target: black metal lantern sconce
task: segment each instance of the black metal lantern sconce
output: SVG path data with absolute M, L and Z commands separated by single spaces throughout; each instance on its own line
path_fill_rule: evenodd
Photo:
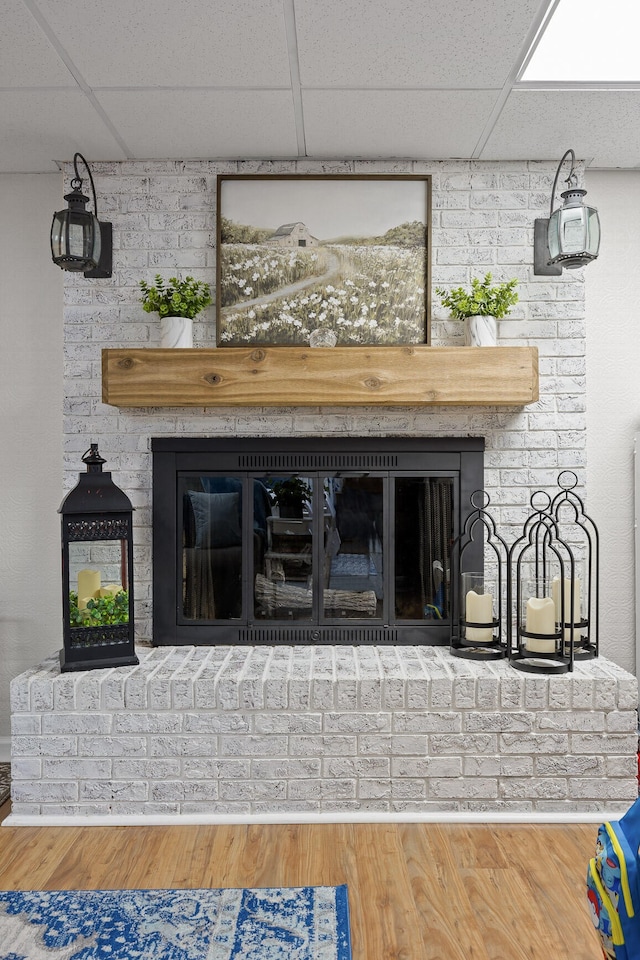
M 61 671 L 72 671 L 138 664 L 134 649 L 134 623 L 132 505 L 128 497 L 113 483 L 110 473 L 101 471 L 105 460 L 99 455 L 97 444 L 92 444 L 82 458 L 88 470 L 80 475 L 78 485 L 66 496 L 60 508 L 62 533 L 63 647 L 60 653 Z
M 560 491 L 551 502 L 550 511 L 564 539 L 578 556 L 576 563 L 576 579 L 574 587 L 576 606 L 574 621 L 563 623 L 565 634 L 572 628 L 574 655 L 575 660 L 590 660 L 599 655 L 599 534 L 596 524 L 585 511 L 583 500 L 574 492 L 579 480 L 573 470 L 560 472 L 557 480 Z M 570 590 L 569 585 L 565 584 L 565 591 Z
M 572 269 L 580 268 L 598 257 L 600 243 L 600 223 L 597 209 L 582 203 L 587 191 L 577 187 L 577 178 L 575 172 L 575 152 L 571 148 L 565 152 L 557 168 L 551 196 L 549 219 L 536 219 L 534 225 L 534 275 L 561 276 L 563 268 Z M 566 181 L 568 189 L 561 194 L 563 205 L 554 211 L 557 184 L 562 165 L 569 156 L 571 160 L 571 169 Z
M 467 659 L 492 660 L 504 658 L 507 654 L 506 632 L 503 628 L 503 617 L 506 594 L 508 550 L 506 543 L 497 532 L 494 518 L 486 511 L 491 499 L 485 491 L 476 490 L 469 499 L 475 510 L 468 516 L 456 550 L 457 556 L 459 596 L 454 601 L 450 650 L 453 655 Z
M 573 670 L 575 641 L 579 619 L 580 600 L 574 555 L 567 543 L 560 537 L 558 525 L 551 512 L 551 498 L 545 492 L 539 491 L 532 495 L 530 502 L 534 512 L 525 521 L 522 535 L 512 545 L 508 560 L 509 607 L 513 614 L 509 627 L 509 656 L 512 667 L 527 672 L 545 674 L 562 674 Z
M 95 188 L 91 171 L 86 160 L 80 153 L 76 153 L 73 160 L 75 175 L 71 182 L 72 191 L 64 196 L 68 204 L 66 209 L 56 212 L 53 217 L 50 235 L 51 249 L 53 262 L 66 271 L 83 272 L 86 278 L 107 278 L 112 276 L 112 223 L 99 222 Z M 85 209 L 89 198 L 81 193 L 83 180 L 79 175 L 77 161 L 82 161 L 88 174 L 93 196 L 94 214 Z

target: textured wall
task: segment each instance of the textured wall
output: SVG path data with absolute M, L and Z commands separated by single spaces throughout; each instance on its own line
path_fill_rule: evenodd
M 60 527 L 57 512 L 62 496 L 62 399 L 63 395 L 62 324 L 63 273 L 52 264 L 48 240 L 52 214 L 63 203 L 61 175 L 0 175 L 0 332 L 2 347 L 0 351 L 0 715 L 0 757 L 4 753 L 2 742 L 9 734 L 9 679 L 61 646 L 60 559 Z
M 155 435 L 290 435 L 303 434 L 380 435 L 481 435 L 487 437 L 486 483 L 507 538 L 524 520 L 532 490 L 554 486 L 559 469 L 574 468 L 583 483 L 585 464 L 585 398 L 584 279 L 581 271 L 558 278 L 533 278 L 531 267 L 533 219 L 546 213 L 555 164 L 453 162 L 196 162 L 155 161 L 93 164 L 103 217 L 114 222 L 114 279 L 94 282 L 68 276 L 65 289 L 65 413 L 64 430 L 66 486 L 75 484 L 82 454 L 90 440 L 98 442 L 117 483 L 127 491 L 136 507 L 137 634 L 150 640 L 150 438 Z M 501 323 L 502 343 L 538 345 L 541 359 L 541 400 L 525 409 L 451 408 L 370 410 L 359 408 L 277 409 L 119 409 L 101 404 L 100 360 L 102 347 L 159 345 L 159 320 L 143 312 L 138 300 L 137 280 L 178 269 L 211 282 L 215 272 L 215 173 L 262 172 L 430 173 L 433 177 L 433 285 L 464 282 L 491 269 L 496 279 L 519 278 L 521 300 L 512 318 Z M 461 325 L 445 320 L 446 312 L 435 308 L 433 344 L 462 343 Z M 195 324 L 196 342 L 209 345 L 216 343 L 212 307 Z
M 587 301 L 588 392 L 587 416 L 588 434 L 588 484 L 590 512 L 598 519 L 602 540 L 602 625 L 610 640 L 607 653 L 630 672 L 637 670 L 634 641 L 635 635 L 633 449 L 635 433 L 640 432 L 640 352 L 638 326 L 640 319 L 640 277 L 637 263 L 640 240 L 640 173 L 636 171 L 588 173 L 587 182 L 589 201 L 599 208 L 603 234 L 600 257 L 588 268 Z

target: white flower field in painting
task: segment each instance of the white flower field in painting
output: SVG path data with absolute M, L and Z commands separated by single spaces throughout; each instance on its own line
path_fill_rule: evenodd
M 311 333 L 318 328 L 334 331 L 339 345 L 417 343 L 425 342 L 425 247 L 385 245 L 330 244 L 306 250 L 280 251 L 258 244 L 223 244 L 219 342 L 224 345 L 263 344 L 291 345 L 308 344 Z

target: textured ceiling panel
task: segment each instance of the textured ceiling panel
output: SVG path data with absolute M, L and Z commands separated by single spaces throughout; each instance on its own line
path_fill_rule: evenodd
M 94 160 L 126 157 L 381 157 L 475 157 L 481 148 L 481 159 L 553 159 L 571 145 L 581 157 L 600 167 L 640 166 L 640 90 L 544 91 L 509 87 L 530 38 L 550 0 L 371 0 L 0 0 L 0 171 L 47 171 L 56 159 L 69 159 L 77 149 Z
M 577 156 L 591 162 L 591 166 L 640 166 L 640 91 L 579 91 L 575 90 L 555 91 L 541 91 L 521 90 L 511 94 L 481 155 L 481 159 L 559 159 L 568 148 L 573 148 Z
M 437 92 L 395 91 L 305 91 L 303 95 L 307 150 L 310 157 L 349 156 L 370 158 L 387 157 L 439 158 L 470 157 L 496 98 L 493 91 Z
M 63 37 L 65 48 L 89 86 L 182 86 L 247 85 L 280 86 L 290 83 L 282 0 L 162 0 L 84 0 L 79 7 L 78 0 L 37 0 L 42 12 L 58 36 Z
M 0 87 L 43 86 L 64 86 L 73 82 L 71 75 L 53 47 L 21 0 L 2 0 L 0 15 Z
M 190 91 L 104 91 L 97 95 L 111 121 L 137 158 L 178 158 L 182 159 L 262 157 L 290 157 L 298 155 L 291 95 L 284 91 Z
M 373 3 L 367 0 L 295 0 L 301 80 L 304 86 L 409 87 L 459 87 L 482 88 L 502 86 L 519 52 L 540 4 L 540 0 L 456 0 L 405 0 L 401 3 Z
M 72 159 L 74 152 L 79 151 L 90 160 L 120 160 L 125 158 L 123 153 L 84 95 L 79 90 L 64 90 L 55 91 L 0 91 L 0 128 L 2 132 L 0 154 L 0 172 L 51 172 L 58 169 L 54 161 Z

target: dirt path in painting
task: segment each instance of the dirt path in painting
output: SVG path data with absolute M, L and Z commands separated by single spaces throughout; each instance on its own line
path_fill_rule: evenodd
M 234 313 L 250 309 L 255 306 L 263 305 L 300 292 L 315 285 L 329 282 L 337 276 L 341 268 L 342 262 L 338 255 L 326 250 L 328 268 L 325 273 L 319 276 L 312 276 L 278 289 L 261 297 L 250 300 L 240 301 L 221 309 L 222 314 Z

